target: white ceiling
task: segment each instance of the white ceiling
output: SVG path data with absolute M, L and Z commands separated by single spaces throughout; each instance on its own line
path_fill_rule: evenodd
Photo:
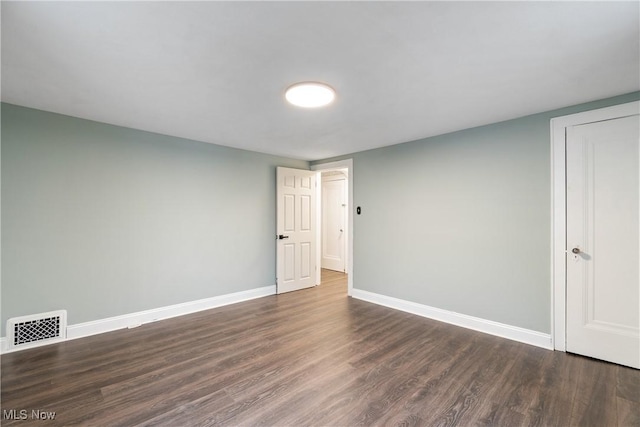
M 244 149 L 309 160 L 319 159 L 412 140 L 640 90 L 640 11 L 638 2 L 495 2 L 8 2 L 2 1 L 2 101 L 15 104 L 123 126 Z M 338 100 L 329 108 L 317 110 L 298 109 L 284 103 L 284 90 L 292 83 L 308 80 L 327 82 L 337 90 Z

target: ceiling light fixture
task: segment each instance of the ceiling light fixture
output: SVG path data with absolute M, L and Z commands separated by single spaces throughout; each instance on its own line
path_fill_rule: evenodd
M 296 106 L 307 108 L 315 108 L 325 106 L 331 103 L 335 98 L 336 94 L 334 89 L 325 84 L 317 82 L 301 82 L 291 86 L 286 90 L 285 97 L 288 102 Z

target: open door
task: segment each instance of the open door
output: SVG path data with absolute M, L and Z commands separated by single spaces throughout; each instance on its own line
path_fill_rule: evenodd
M 571 126 L 566 129 L 567 241 L 566 279 L 567 283 L 566 347 L 568 351 L 640 369 L 640 281 L 639 261 L 640 145 L 640 115 L 629 116 Z
M 317 239 L 316 208 L 317 172 L 311 171 L 277 167 L 277 269 L 277 294 L 283 293 L 315 286 L 317 265 L 316 252 Z

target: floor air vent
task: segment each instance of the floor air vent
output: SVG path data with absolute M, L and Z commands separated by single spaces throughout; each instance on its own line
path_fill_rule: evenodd
M 14 349 L 38 346 L 64 340 L 66 337 L 66 310 L 49 312 L 32 315 L 12 318 L 7 321 L 7 335 L 10 349 Z

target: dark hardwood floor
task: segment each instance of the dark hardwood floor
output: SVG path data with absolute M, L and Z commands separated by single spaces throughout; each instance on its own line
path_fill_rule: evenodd
M 162 426 L 239 425 L 293 426 L 412 425 L 441 426 L 640 426 L 640 371 L 569 354 L 550 351 L 438 322 L 346 297 L 346 276 L 323 270 L 323 284 L 315 288 L 276 296 L 272 296 L 120 331 L 9 354 L 2 355 L 2 425 Z M 32 411 L 55 412 L 55 419 L 46 421 L 31 419 Z M 26 410 L 27 420 L 9 420 L 11 414 L 20 419 L 20 410 Z

